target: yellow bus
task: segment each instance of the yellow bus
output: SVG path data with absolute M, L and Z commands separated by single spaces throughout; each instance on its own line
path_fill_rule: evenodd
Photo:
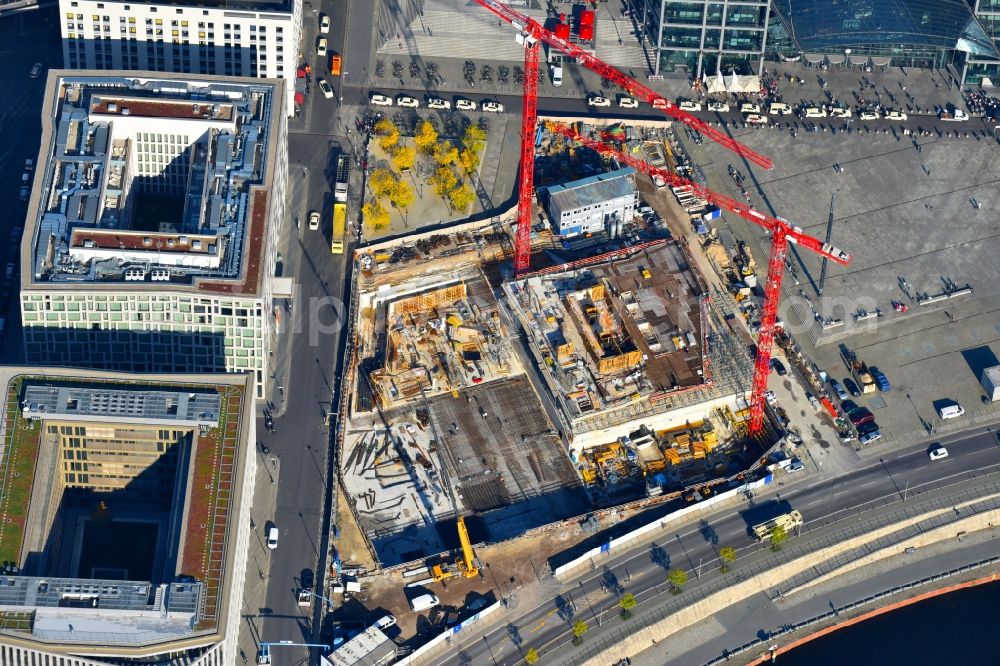
M 346 229 L 346 204 L 342 203 L 335 203 L 333 207 L 332 239 L 331 244 L 331 250 L 333 254 L 343 254 Z

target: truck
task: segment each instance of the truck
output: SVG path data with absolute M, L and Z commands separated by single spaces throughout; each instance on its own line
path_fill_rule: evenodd
M 939 114 L 939 118 L 943 121 L 965 121 L 969 120 L 969 116 L 967 112 L 950 104 L 947 107 L 942 109 Z
M 753 526 L 752 530 L 754 534 L 761 543 L 770 540 L 772 534 L 775 528 L 779 526 L 783 528 L 786 533 L 789 533 L 803 524 L 803 519 L 801 513 L 795 509 L 790 512 L 783 514 L 762 523 Z
M 333 207 L 333 213 L 331 243 L 331 250 L 332 254 L 343 254 L 344 250 L 344 243 L 346 232 L 346 223 L 347 215 L 346 204 L 342 203 L 335 203 Z
M 862 361 L 858 359 L 855 353 L 847 348 L 845 344 L 841 344 L 840 348 L 842 356 L 845 362 L 851 370 L 852 376 L 864 394 L 876 392 L 876 385 L 869 367 Z
M 347 155 L 342 154 L 338 156 L 335 180 L 334 198 L 336 202 L 346 202 L 348 195 L 348 184 L 350 169 L 350 161 Z
M 342 57 L 339 55 L 333 54 L 330 59 L 330 71 L 331 75 L 336 76 L 341 75 L 342 65 Z

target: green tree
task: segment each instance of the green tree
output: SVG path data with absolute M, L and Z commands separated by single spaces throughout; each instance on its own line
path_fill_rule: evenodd
M 736 560 L 737 554 L 735 548 L 728 546 L 724 546 L 719 549 L 719 556 L 723 564 L 722 565 L 721 569 L 723 573 L 728 572 L 730 568 L 728 564 Z
M 688 579 L 688 575 L 683 569 L 675 568 L 668 573 L 668 580 L 674 588 L 675 590 L 680 591 L 686 583 Z
M 457 184 L 457 178 L 452 168 L 445 166 L 440 166 L 435 172 L 428 181 L 438 195 L 445 199 L 448 194 Z
M 393 153 L 392 160 L 393 167 L 402 172 L 413 168 L 416 158 L 416 151 L 412 146 L 399 145 Z
M 463 185 L 449 192 L 448 198 L 451 205 L 456 211 L 465 211 L 471 205 L 475 198 L 475 194 L 471 187 L 467 185 Z
M 434 149 L 438 139 L 438 133 L 429 121 L 425 120 L 418 126 L 414 139 L 414 142 L 419 149 L 427 153 L 431 153 Z
M 575 645 L 580 643 L 584 634 L 589 630 L 587 623 L 581 619 L 577 619 L 572 626 L 573 641 Z
M 433 151 L 433 158 L 439 165 L 449 165 L 455 163 L 459 157 L 459 151 L 450 141 L 444 140 L 435 145 Z
M 379 138 L 379 143 L 383 150 L 389 151 L 398 144 L 400 136 L 398 129 L 390 119 L 384 117 L 376 123 L 374 129 L 375 133 Z
M 776 525 L 772 530 L 770 536 L 771 544 L 771 548 L 774 552 L 780 550 L 781 546 L 788 538 L 788 534 L 785 528 L 780 525 Z
M 398 209 L 405 210 L 414 202 L 414 193 L 411 187 L 406 183 L 401 181 L 397 181 L 395 186 L 389 194 L 389 198 L 392 205 Z
M 389 213 L 379 200 L 373 200 L 364 204 L 362 208 L 362 213 L 366 224 L 372 229 L 376 231 L 387 225 L 389 221 Z
M 398 180 L 394 173 L 387 169 L 382 168 L 373 170 L 369 176 L 368 181 L 369 186 L 372 192 L 376 197 L 381 198 L 390 195 L 396 187 Z
M 476 170 L 480 163 L 480 159 L 478 151 L 471 150 L 468 148 L 460 152 L 459 159 L 461 165 L 470 173 Z
M 539 661 L 540 657 L 538 650 L 535 648 L 529 648 L 526 653 L 524 658 L 525 662 L 529 666 L 531 666 Z
M 622 609 L 622 617 L 626 619 L 631 616 L 631 610 L 637 605 L 637 601 L 632 593 L 625 593 L 619 601 L 619 605 Z

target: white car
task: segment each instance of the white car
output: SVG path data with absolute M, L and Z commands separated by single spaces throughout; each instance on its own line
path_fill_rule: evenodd
M 654 109 L 664 110 L 669 108 L 669 103 L 666 99 L 662 98 L 658 98 L 653 101 L 652 105 Z
M 320 214 L 316 211 L 310 211 L 308 219 L 308 226 L 310 230 L 318 230 L 320 222 Z
M 618 101 L 619 107 L 624 108 L 629 108 L 631 109 L 638 108 L 639 104 L 638 100 L 627 96 L 621 96 Z
M 880 118 L 879 114 L 874 111 L 863 111 L 859 113 L 860 120 L 876 120 Z
M 886 112 L 885 118 L 891 120 L 906 121 L 908 118 L 907 114 L 903 112 L 893 110 Z
M 451 103 L 448 101 L 440 98 L 430 97 L 427 100 L 427 104 L 428 108 L 435 109 L 444 109 L 446 110 L 451 108 Z
M 851 109 L 838 107 L 831 109 L 830 114 L 831 117 L 840 118 L 852 118 L 852 113 Z
M 937 445 L 933 448 L 928 451 L 929 459 L 933 461 L 948 457 L 948 452 L 946 448 L 942 445 Z
M 707 106 L 708 110 L 718 112 L 727 112 L 731 109 L 728 104 L 724 102 L 714 101 L 710 101 Z
M 768 119 L 764 116 L 757 114 L 748 114 L 745 119 L 746 123 L 750 124 L 759 125 L 763 125 L 768 123 Z
M 334 97 L 334 92 L 332 86 L 324 79 L 320 79 L 318 84 L 321 92 L 325 98 L 330 99 Z
M 319 38 L 317 46 L 317 55 L 320 57 L 325 57 L 327 53 L 328 42 L 326 38 Z
M 588 98 L 588 105 L 596 107 L 608 107 L 612 104 L 609 99 L 599 95 L 593 95 Z
M 325 14 L 320 14 L 320 31 L 323 35 L 329 33 L 330 27 L 330 18 Z
M 504 106 L 500 103 L 495 101 L 487 100 L 482 102 L 482 110 L 487 112 L 502 113 L 504 110 Z
M 697 112 L 702 110 L 702 107 L 700 103 L 689 101 L 684 101 L 679 104 L 679 109 L 690 112 Z
M 392 106 L 393 102 L 392 98 L 381 94 L 371 93 L 370 96 L 370 104 L 378 106 Z
M 396 97 L 396 105 L 400 107 L 411 108 L 418 108 L 420 105 L 420 101 L 414 98 L 405 95 L 401 95 Z
M 383 616 L 372 625 L 381 631 L 385 631 L 385 630 L 390 628 L 396 624 L 396 618 L 391 614 Z
M 455 103 L 457 110 L 475 111 L 477 108 L 477 104 L 473 101 L 465 99 L 457 99 Z
M 792 113 L 792 108 L 788 104 L 777 102 L 770 104 L 769 113 L 772 115 L 788 115 Z
M 268 531 L 267 542 L 266 540 L 267 548 L 273 550 L 277 548 L 278 544 L 279 534 L 279 529 L 275 526 L 271 526 Z
M 748 114 L 760 114 L 761 110 L 760 106 L 752 103 L 743 103 L 740 107 L 741 113 Z

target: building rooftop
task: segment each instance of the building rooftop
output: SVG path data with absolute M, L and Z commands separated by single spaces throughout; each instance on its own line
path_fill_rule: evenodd
M 396 645 L 378 628 L 371 626 L 348 641 L 332 653 L 325 656 L 326 663 L 332 666 L 376 666 L 387 663 L 390 657 L 395 655 Z
M 37 164 L 47 166 L 36 173 L 32 194 L 22 283 L 26 288 L 86 283 L 119 285 L 151 282 L 233 293 L 257 293 L 269 200 L 267 192 L 275 162 L 277 126 L 283 119 L 282 86 L 266 81 L 179 79 L 156 73 L 141 78 L 56 72 L 51 75 L 43 121 L 44 136 Z
M 117 0 L 116 4 L 145 5 L 204 8 L 233 11 L 285 12 L 291 12 L 293 8 L 292 0 L 195 0 L 187 2 L 179 2 L 172 0 L 164 2 L 133 2 L 129 0 Z
M 80 420 L 91 421 L 98 417 L 104 422 L 140 422 L 179 426 L 212 427 L 217 425 L 220 417 L 221 398 L 218 393 L 200 392 L 172 392 L 157 390 L 116 390 L 103 387 L 92 387 L 73 385 L 51 385 L 29 384 L 25 388 L 21 414 L 26 418 L 57 418 L 61 420 Z
M 550 201 L 556 205 L 563 212 L 601 203 L 612 199 L 633 195 L 636 190 L 634 179 L 635 170 L 631 166 L 613 171 L 598 174 L 574 181 L 558 185 L 554 185 L 547 188 Z

